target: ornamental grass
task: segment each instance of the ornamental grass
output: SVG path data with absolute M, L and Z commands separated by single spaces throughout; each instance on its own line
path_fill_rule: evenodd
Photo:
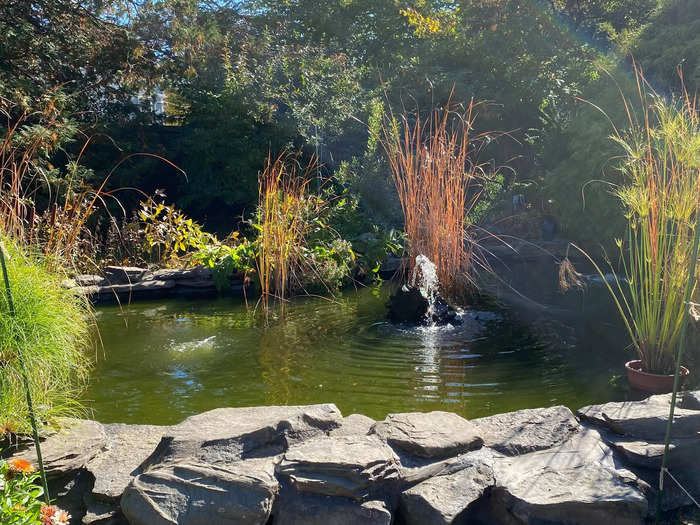
M 669 100 L 655 93 L 644 78 L 641 70 L 637 70 L 637 86 L 642 108 L 639 113 L 623 98 L 630 124 L 627 130 L 615 130 L 611 138 L 623 149 L 620 170 L 625 182 L 614 190 L 624 209 L 628 224 L 626 238 L 616 240 L 620 252 L 621 270 L 615 273 L 612 284 L 605 281 L 619 311 L 644 371 L 659 374 L 672 374 L 675 368 L 675 359 L 684 319 L 690 307 L 685 301 L 693 260 L 693 241 L 700 204 L 700 120 L 696 100 L 685 93 L 682 97 Z
M 385 116 L 380 140 L 386 153 L 403 214 L 411 274 L 417 255 L 424 254 L 436 265 L 441 289 L 449 295 L 462 295 L 474 282 L 473 277 L 475 250 L 477 242 L 469 215 L 482 194 L 486 175 L 484 167 L 476 161 L 478 154 L 489 139 L 489 134 L 473 132 L 480 104 L 473 100 L 465 107 L 453 105 L 450 99 L 443 108 L 434 108 L 424 118 L 419 110 L 396 117 L 392 112 Z
M 30 434 L 31 428 L 19 360 L 19 351 L 23 355 L 37 419 L 43 423 L 49 423 L 61 416 L 82 416 L 86 412 L 80 401 L 87 378 L 89 360 L 86 351 L 90 343 L 90 308 L 87 300 L 61 286 L 61 275 L 55 272 L 45 257 L 28 253 L 7 238 L 0 236 L 0 243 L 5 246 L 7 268 L 12 290 L 16 315 L 12 318 L 4 286 L 0 298 L 0 438 L 18 434 Z

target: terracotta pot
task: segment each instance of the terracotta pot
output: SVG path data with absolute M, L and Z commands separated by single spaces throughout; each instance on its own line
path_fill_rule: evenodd
M 629 384 L 632 388 L 646 392 L 657 394 L 672 392 L 673 388 L 674 375 L 653 374 L 642 371 L 642 362 L 639 360 L 632 360 L 625 364 Z M 686 367 L 681 366 L 680 375 L 680 382 L 679 386 L 683 384 L 684 379 L 691 373 Z

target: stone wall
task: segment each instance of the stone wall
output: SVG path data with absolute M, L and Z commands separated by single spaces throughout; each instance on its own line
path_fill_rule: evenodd
M 104 268 L 101 275 L 79 275 L 74 278 L 63 281 L 62 285 L 88 296 L 95 304 L 103 304 L 175 297 L 209 297 L 221 294 L 243 295 L 245 285 L 243 276 L 237 275 L 232 277 L 223 289 L 217 289 L 211 270 L 204 267 L 197 267 L 183 270 L 171 269 L 149 270 L 144 268 L 109 266 Z
M 185 297 L 191 298 L 224 295 L 242 296 L 252 292 L 243 275 L 234 275 L 221 287 L 217 287 L 211 270 L 203 266 L 186 269 L 162 269 L 150 270 L 146 268 L 115 266 L 108 266 L 102 269 L 101 275 L 80 275 L 63 281 L 62 285 L 88 297 L 94 304 L 105 304 L 154 299 Z M 390 278 L 401 268 L 402 260 L 395 257 L 389 257 L 382 265 L 379 273 L 384 278 Z
M 610 403 L 582 408 L 575 415 L 564 406 L 519 411 L 469 421 L 449 412 L 392 414 L 379 423 L 359 414 L 343 417 L 335 405 L 235 408 L 222 408 L 193 416 L 174 426 L 103 424 L 87 420 L 66 420 L 66 431 L 47 437 L 42 445 L 54 497 L 75 516 L 72 523 L 152 525 L 166 524 L 319 525 L 430 525 L 472 523 L 643 524 L 652 513 L 670 395 L 659 395 L 640 402 Z M 687 394 L 676 412 L 670 458 L 670 470 L 696 498 L 700 492 L 700 392 Z M 669 482 L 662 502 L 666 511 L 690 504 L 687 496 Z M 33 448 L 15 454 L 35 462 Z

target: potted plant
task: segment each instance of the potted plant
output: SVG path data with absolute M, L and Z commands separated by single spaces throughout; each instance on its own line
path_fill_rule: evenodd
M 668 101 L 652 92 L 647 93 L 648 86 L 639 72 L 643 116 L 637 122 L 628 108 L 631 126 L 627 132 L 616 132 L 611 138 L 624 149 L 620 169 L 625 179 L 623 185 L 616 187 L 615 192 L 623 206 L 628 223 L 626 238 L 615 241 L 620 253 L 621 269 L 608 281 L 596 263 L 586 255 L 596 268 L 611 294 L 631 339 L 637 358 L 626 363 L 627 378 L 633 388 L 653 393 L 672 391 L 678 345 L 689 306 L 688 299 L 693 290 L 697 244 L 695 233 L 700 227 L 700 120 L 695 102 L 687 96 L 679 100 Z M 689 376 L 690 370 L 680 366 L 681 377 Z

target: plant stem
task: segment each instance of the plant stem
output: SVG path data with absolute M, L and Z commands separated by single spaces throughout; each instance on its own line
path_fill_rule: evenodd
M 670 445 L 671 434 L 679 383 L 681 361 L 685 347 L 689 312 L 686 307 L 681 329 L 677 359 L 676 364 L 670 410 L 666 428 L 664 451 L 659 478 L 659 489 L 657 497 L 657 501 L 655 523 L 659 523 L 661 513 L 664 477 L 666 469 L 667 461 Z M 695 276 L 700 240 L 700 207 L 696 207 L 696 222 L 694 236 L 690 273 L 688 279 L 685 295 L 685 305 L 689 305 L 694 287 L 695 283 Z
M 37 457 L 41 477 L 44 491 L 44 497 L 47 504 L 50 504 L 50 499 L 46 474 L 44 467 L 33 404 L 28 377 L 21 347 L 17 345 L 17 354 L 25 390 L 26 397 Z M 15 310 L 5 258 L 5 249 L 1 240 L 0 242 L 0 263 L 2 270 L 9 311 L 11 318 L 15 319 Z

